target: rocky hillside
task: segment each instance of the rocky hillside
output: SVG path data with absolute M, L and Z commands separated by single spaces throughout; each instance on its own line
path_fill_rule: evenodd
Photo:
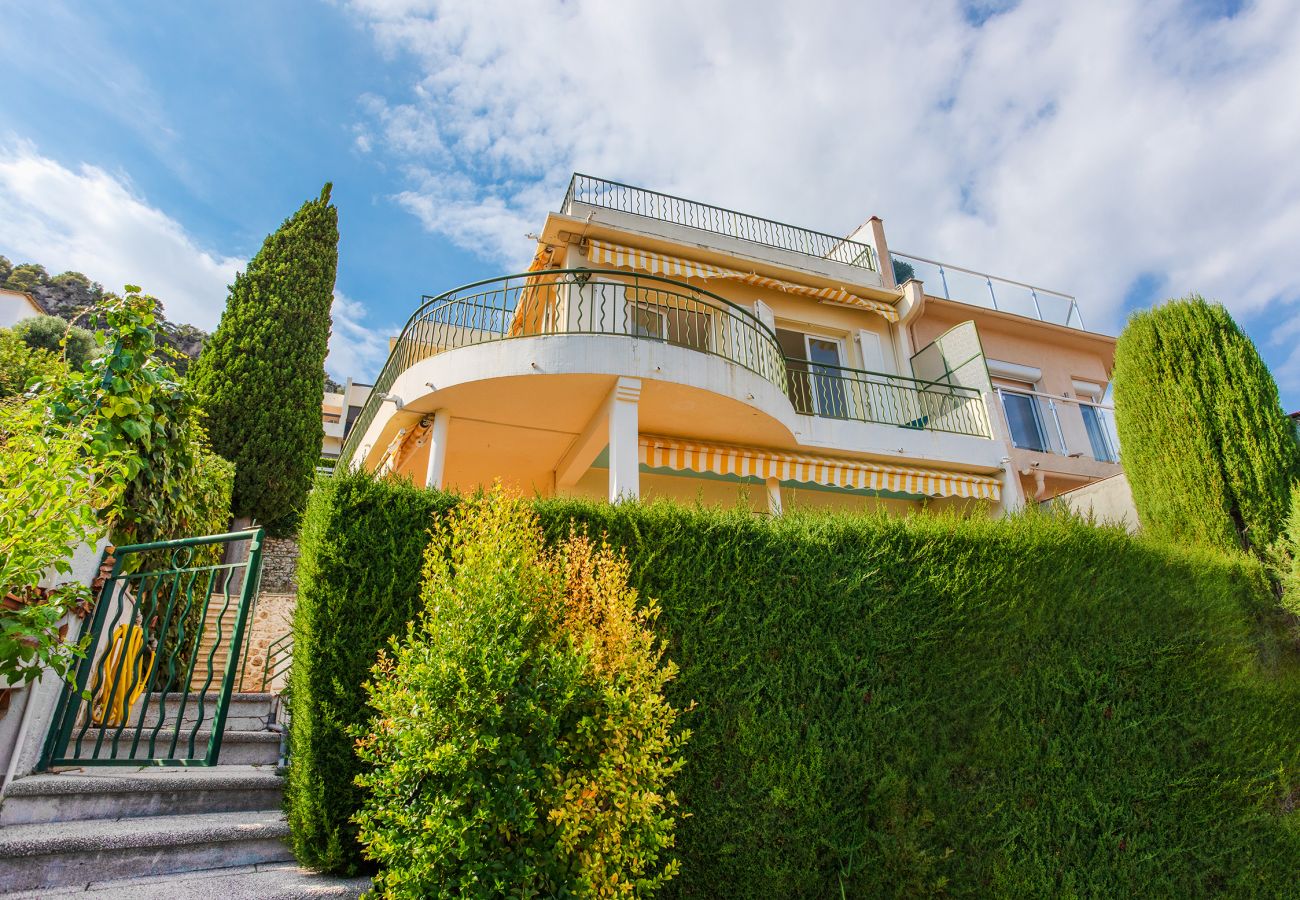
M 42 265 L 34 263 L 14 264 L 4 256 L 0 256 L 0 287 L 29 292 L 50 314 L 59 316 L 70 321 L 79 317 L 77 324 L 93 329 L 97 325 L 95 309 L 104 294 L 104 288 L 80 272 L 65 272 L 51 277 Z M 158 311 L 163 339 L 171 347 L 188 359 L 196 359 L 208 334 L 192 325 L 174 323 L 167 319 L 160 301 Z M 183 371 L 187 364 L 184 360 L 176 367 Z

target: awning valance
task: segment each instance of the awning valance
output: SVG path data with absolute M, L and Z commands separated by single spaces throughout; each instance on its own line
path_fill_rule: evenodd
M 725 475 L 804 482 L 851 489 L 865 489 L 920 496 L 974 498 L 996 501 L 1000 500 L 1000 481 L 994 477 L 938 470 L 892 466 L 865 461 L 797 454 L 727 445 L 700 443 L 643 435 L 640 439 L 640 463 L 649 467 Z
M 859 307 L 877 313 L 893 323 L 899 320 L 898 312 L 888 304 L 853 294 L 840 287 L 813 287 L 712 265 L 593 239 L 586 241 L 588 258 L 596 265 L 619 268 L 631 268 L 670 278 L 726 278 L 781 291 Z

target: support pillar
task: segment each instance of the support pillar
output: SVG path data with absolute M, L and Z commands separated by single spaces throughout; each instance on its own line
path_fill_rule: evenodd
M 780 481 L 774 477 L 770 477 L 766 479 L 766 489 L 769 513 L 773 516 L 780 516 L 783 511 L 782 499 Z
M 450 415 L 446 409 L 439 409 L 432 414 L 432 422 L 427 439 L 429 446 L 429 453 L 426 471 L 425 486 L 431 489 L 442 489 L 444 481 L 447 439 Z
M 986 391 L 983 396 L 992 438 L 1003 446 L 1005 453 L 1002 460 L 1000 515 L 1005 516 L 1013 514 L 1024 508 L 1026 504 L 1026 497 L 1019 473 L 1013 464 L 1013 446 L 1009 429 L 999 397 L 994 391 Z
M 641 383 L 638 378 L 619 377 L 609 400 L 609 499 L 611 503 L 639 499 L 639 440 L 638 407 Z

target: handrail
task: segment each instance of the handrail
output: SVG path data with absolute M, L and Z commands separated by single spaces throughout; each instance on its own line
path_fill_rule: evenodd
M 1042 321 L 1052 321 L 1044 316 L 1039 296 L 1063 301 L 1067 306 L 1063 322 L 1056 323 L 1086 331 L 1076 298 L 1070 294 L 928 258 L 897 251 L 890 251 L 891 259 L 899 259 L 908 264 L 915 261 L 938 269 L 939 285 L 930 287 L 933 292 L 941 289 L 943 298 L 960 302 L 975 303 L 977 299 L 953 296 L 947 277 L 948 273 L 953 272 L 983 280 L 993 309 L 1003 311 L 994 288 L 994 283 L 1011 286 L 1026 291 L 1034 313 L 1032 317 Z M 932 296 L 941 296 L 936 291 Z M 1077 326 L 1073 324 L 1077 320 Z
M 786 356 L 790 399 L 797 412 L 821 417 L 846 419 L 930 431 L 938 431 L 991 439 L 992 433 L 982 392 L 977 388 L 815 362 Z
M 570 215 L 573 202 L 577 202 L 700 229 L 771 247 L 878 272 L 879 265 L 874 246 L 857 241 L 643 188 L 579 173 L 573 174 L 560 211 Z M 621 198 L 621 203 L 608 202 L 615 194 Z
M 516 338 L 573 334 L 613 335 L 671 343 L 726 358 L 785 390 L 785 369 L 775 332 L 749 310 L 706 290 L 658 276 L 611 269 L 551 269 L 483 280 L 428 298 L 407 321 L 366 402 L 344 441 L 339 460 L 349 464 L 399 374 L 420 360 L 450 349 Z

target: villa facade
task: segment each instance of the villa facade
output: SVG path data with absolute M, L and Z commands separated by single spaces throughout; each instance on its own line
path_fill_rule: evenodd
M 1111 410 L 1103 402 L 1110 379 L 1115 339 L 1085 330 L 1077 303 L 1066 295 L 888 250 L 883 223 L 875 217 L 848 237 L 838 237 L 588 176 L 575 175 L 558 212 L 546 216 L 529 270 L 427 297 L 398 337 L 374 388 L 338 404 L 342 461 L 434 486 L 470 489 L 499 480 L 528 494 L 619 498 L 662 497 L 736 504 L 774 513 L 793 507 L 905 509 L 956 506 L 988 514 L 1015 508 L 1120 472 Z

